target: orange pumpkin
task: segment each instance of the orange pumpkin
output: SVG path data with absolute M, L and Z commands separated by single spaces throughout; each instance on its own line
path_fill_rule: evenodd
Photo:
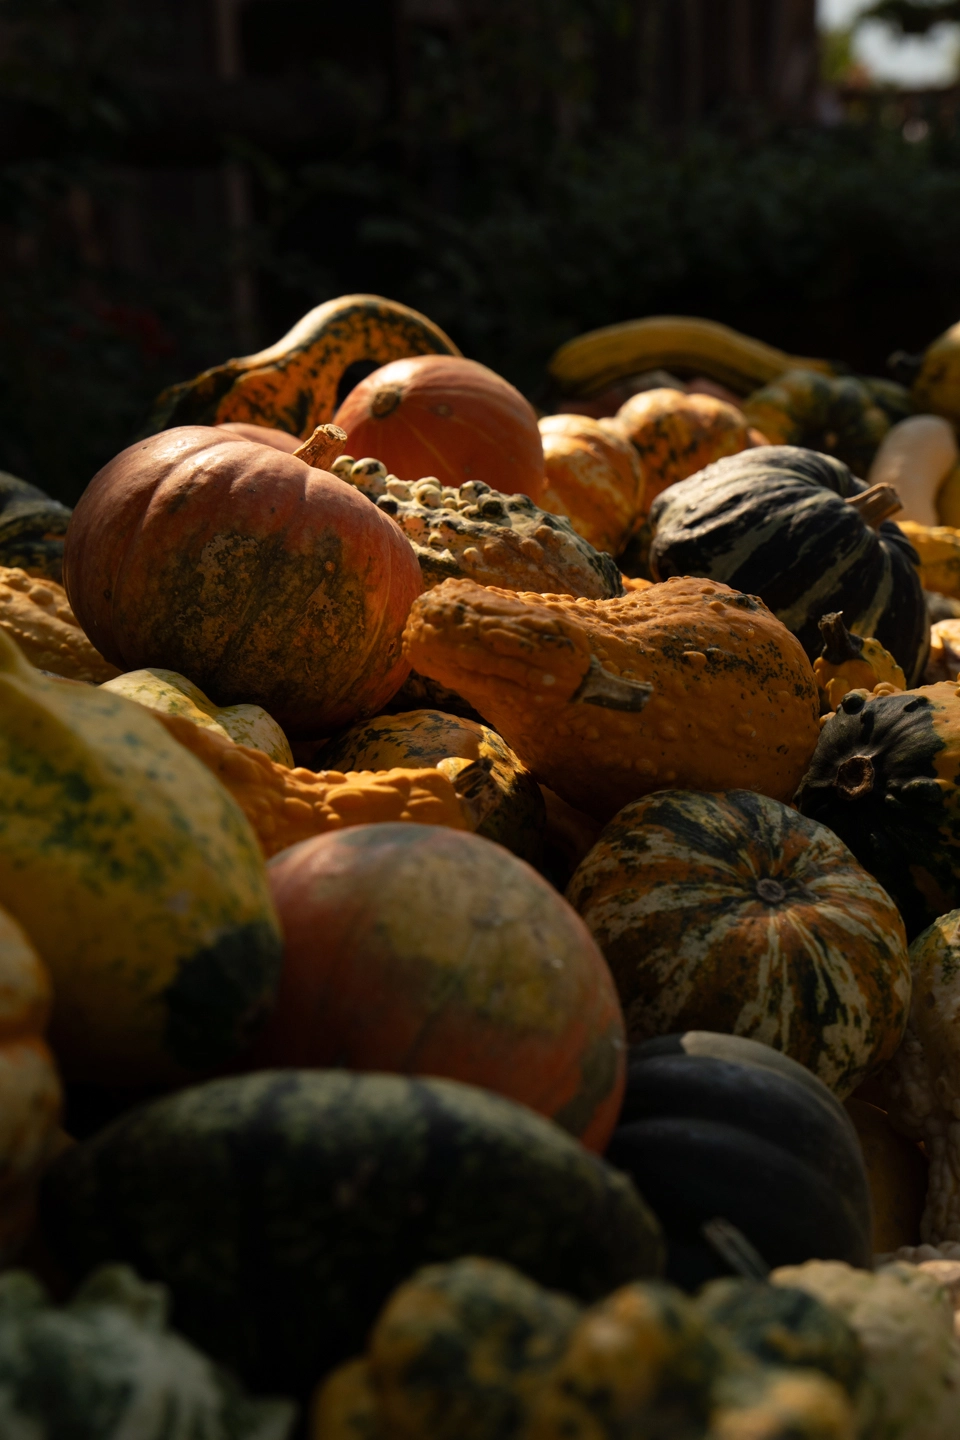
M 335 423 L 347 432 L 346 451 L 355 456 L 375 456 L 400 479 L 414 480 L 429 475 L 454 488 L 477 479 L 506 494 L 523 493 L 537 500 L 545 488 L 543 452 L 535 411 L 526 399 L 502 377 L 477 362 L 450 355 L 423 355 L 391 362 L 361 381 L 348 395 L 335 415 Z
M 296 436 L 282 430 L 250 423 L 230 421 L 219 424 L 215 427 L 239 438 L 246 439 L 291 453 L 297 450 L 303 442 Z
M 402 627 L 422 583 L 416 555 L 398 527 L 355 489 L 292 455 L 212 427 L 192 426 L 165 431 L 126 449 L 98 473 L 75 508 L 65 547 L 64 577 L 68 598 L 83 629 L 104 656 L 125 671 L 159 666 L 187 676 L 217 704 L 258 703 L 291 734 L 317 736 L 378 712 L 400 686 L 409 670 L 400 650 Z
M 711 395 L 687 393 L 667 388 L 640 392 L 622 405 L 616 417 L 625 428 L 639 455 L 644 479 L 643 510 L 647 514 L 655 498 L 669 486 L 694 474 L 713 462 L 754 446 L 746 417 L 736 407 Z
M 594 547 L 616 556 L 628 539 L 642 501 L 643 483 L 637 452 L 628 439 L 587 416 L 560 413 L 540 420 L 547 488 L 541 498 L 541 508 L 568 518 L 576 531 Z
M 410 824 L 375 824 L 319 835 L 279 854 L 268 866 L 272 892 L 285 935 L 285 960 L 277 1003 L 251 1057 L 258 1068 L 331 1066 L 447 1077 L 493 1090 L 545 1114 L 597 1151 L 604 1148 L 618 1116 L 625 1075 L 624 1024 L 611 975 L 583 922 L 546 880 L 504 848 L 474 834 Z

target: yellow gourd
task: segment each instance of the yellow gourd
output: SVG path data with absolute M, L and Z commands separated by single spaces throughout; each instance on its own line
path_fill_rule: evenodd
M 174 671 L 158 668 L 146 668 L 122 674 L 101 687 L 164 714 L 179 715 L 234 742 L 259 750 L 280 764 L 292 767 L 294 763 L 288 740 L 280 726 L 262 707 L 252 704 L 239 704 L 218 708 L 196 685 Z
M 904 520 L 896 522 L 918 554 L 920 579 L 924 589 L 955 598 L 960 598 L 960 530 L 946 525 L 936 526 L 926 526 Z
M 15 641 L 30 663 L 35 667 L 62 677 L 95 684 L 107 681 L 119 673 L 95 648 L 78 624 L 61 585 L 51 579 L 37 578 L 18 568 L 0 567 L 0 627 Z

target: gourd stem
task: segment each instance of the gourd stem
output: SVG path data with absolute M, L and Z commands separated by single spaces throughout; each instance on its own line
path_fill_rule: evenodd
M 838 666 L 861 657 L 863 646 L 861 637 L 851 634 L 843 623 L 842 616 L 843 612 L 832 612 L 822 616 L 819 622 L 819 628 L 824 640 L 824 646 L 821 656 L 828 664 Z
M 900 498 L 893 486 L 885 482 L 873 486 L 862 492 L 847 499 L 846 503 L 856 510 L 871 528 L 877 529 L 882 522 L 903 508 Z
M 585 703 L 607 708 L 631 712 L 642 711 L 654 693 L 654 686 L 646 682 L 635 681 L 616 676 L 605 670 L 595 656 L 591 656 L 589 669 L 577 690 L 571 697 L 571 703 Z
M 862 755 L 856 755 L 846 759 L 838 766 L 836 778 L 836 788 L 842 798 L 851 801 L 863 798 L 873 790 L 875 781 L 875 771 L 871 757 Z
M 294 456 L 302 460 L 313 468 L 327 470 L 336 458 L 343 453 L 347 440 L 347 434 L 341 427 L 331 424 L 318 425 L 310 437 L 294 452 Z

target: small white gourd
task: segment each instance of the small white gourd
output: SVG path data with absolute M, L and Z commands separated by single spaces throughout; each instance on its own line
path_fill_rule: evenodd
M 929 526 L 939 525 L 936 501 L 937 492 L 960 458 L 955 432 L 949 421 L 935 415 L 914 415 L 896 424 L 887 433 L 880 445 L 868 474 L 867 485 L 890 484 L 895 488 L 904 508 L 894 517 Z

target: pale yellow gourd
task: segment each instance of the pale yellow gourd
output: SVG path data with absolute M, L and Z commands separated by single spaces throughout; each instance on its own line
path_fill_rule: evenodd
M 887 484 L 894 486 L 903 508 L 898 517 L 921 525 L 936 526 L 940 520 L 937 504 L 938 493 L 960 458 L 955 432 L 949 421 L 937 415 L 922 414 L 908 417 L 892 427 L 881 441 L 867 478 L 868 485 Z
M 146 668 L 125 673 L 107 682 L 101 687 L 164 714 L 181 716 L 232 741 L 261 751 L 277 763 L 291 767 L 294 763 L 288 740 L 279 724 L 260 706 L 253 704 L 238 704 L 219 708 L 195 685 L 185 677 L 173 671 L 160 668 Z

